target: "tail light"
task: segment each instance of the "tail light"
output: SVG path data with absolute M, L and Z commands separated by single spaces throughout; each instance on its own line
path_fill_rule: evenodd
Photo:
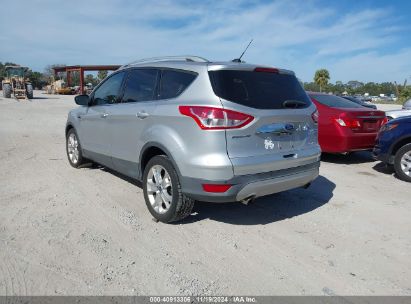
M 311 114 L 312 120 L 315 121 L 313 122 L 317 124 L 319 119 L 319 114 L 318 110 L 316 110 Z
M 385 125 L 385 124 L 390 120 L 386 117 L 385 116 L 381 123 L 381 126 Z
M 279 71 L 279 70 L 275 68 L 270 68 L 258 67 L 254 69 L 255 72 L 259 72 L 272 73 L 277 73 L 278 75 Z
M 361 127 L 361 125 L 359 121 L 355 119 L 347 118 L 348 117 L 342 118 L 341 117 L 334 120 L 341 126 L 347 127 L 353 129 L 357 129 Z
M 230 189 L 232 185 L 226 184 L 203 184 L 202 186 L 204 191 L 206 192 L 221 193 L 225 192 L 229 189 Z
M 239 112 L 224 109 L 220 108 L 197 106 L 179 106 L 179 110 L 182 115 L 188 116 L 194 119 L 201 129 L 206 130 L 210 130 L 233 129 L 240 128 L 250 123 L 254 118 L 253 116 Z

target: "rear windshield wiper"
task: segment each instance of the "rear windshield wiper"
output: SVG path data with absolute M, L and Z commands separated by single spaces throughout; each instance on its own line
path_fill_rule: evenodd
M 297 100 L 287 100 L 283 102 L 282 106 L 285 108 L 298 108 L 307 106 L 307 103 L 303 101 Z

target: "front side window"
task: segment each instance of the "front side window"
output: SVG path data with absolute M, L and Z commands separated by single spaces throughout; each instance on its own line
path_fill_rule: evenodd
M 123 102 L 131 102 L 146 101 L 153 100 L 157 82 L 158 70 L 154 69 L 135 69 L 130 71 L 128 76 L 126 82 L 125 92 L 123 98 Z
M 119 96 L 125 72 L 121 72 L 116 74 L 115 74 L 109 78 L 95 91 L 93 99 L 93 105 L 97 105 L 110 104 L 116 103 L 118 96 Z
M 180 95 L 193 81 L 197 75 L 194 73 L 186 71 L 164 70 L 162 74 L 159 95 L 159 99 L 165 99 L 174 98 Z

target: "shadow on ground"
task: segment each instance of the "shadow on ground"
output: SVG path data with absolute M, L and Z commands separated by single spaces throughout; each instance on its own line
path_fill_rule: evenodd
M 340 154 L 334 154 L 322 153 L 321 157 L 321 161 L 338 164 L 357 164 L 362 163 L 373 162 L 375 161 L 372 156 L 371 152 L 365 151 L 362 151 L 358 152 L 353 152 L 346 155 Z
M 35 96 L 30 100 L 55 100 L 60 98 L 57 97 L 43 97 Z
M 257 199 L 252 203 L 246 206 L 238 202 L 234 203 L 218 204 L 202 202 L 197 202 L 195 206 L 192 215 L 179 223 L 187 224 L 207 219 L 238 225 L 263 225 L 305 214 L 314 210 L 328 203 L 332 196 L 336 185 L 325 177 L 319 176 L 312 184 L 310 188 L 306 189 L 301 188 L 288 191 Z
M 142 184 L 141 182 L 137 180 L 122 174 L 109 168 L 103 166 L 95 163 L 87 163 L 80 167 L 93 170 L 97 169 L 111 174 L 123 180 L 140 188 L 142 188 Z
M 378 172 L 383 174 L 390 175 L 398 180 L 398 181 L 403 182 L 405 182 L 399 178 L 395 172 L 394 167 L 386 164 L 382 162 L 380 162 L 378 163 L 372 167 L 372 169 Z
M 382 162 L 380 162 L 376 164 L 371 168 L 374 170 L 380 173 L 386 174 L 389 175 L 393 175 L 394 171 L 393 167 L 392 166 L 388 166 L 384 163 Z
M 333 196 L 333 192 L 336 186 L 333 182 L 320 175 L 311 185 L 308 189 L 300 188 L 275 194 L 257 199 L 248 205 L 244 205 L 240 202 L 226 203 L 222 203 L 196 202 L 192 215 L 176 224 L 189 224 L 206 219 L 239 225 L 263 225 L 308 213 L 328 203 Z M 93 169 L 98 169 L 113 175 L 142 189 L 141 182 L 123 175 L 117 172 L 97 164 L 87 164 L 82 167 Z

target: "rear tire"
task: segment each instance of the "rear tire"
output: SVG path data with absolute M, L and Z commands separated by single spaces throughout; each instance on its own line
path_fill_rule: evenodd
M 4 84 L 3 87 L 3 96 L 6 98 L 11 98 L 11 85 L 9 84 Z
M 147 207 L 154 218 L 162 222 L 167 223 L 178 221 L 190 215 L 194 205 L 195 201 L 182 193 L 181 186 L 177 173 L 170 160 L 164 155 L 154 156 L 146 165 L 143 176 L 143 186 L 144 196 Z
M 69 162 L 72 167 L 77 168 L 83 164 L 85 163 L 85 159 L 83 158 L 81 145 L 76 132 L 73 128 L 68 131 L 66 138 L 66 149 L 67 155 Z
M 26 86 L 26 90 L 27 98 L 29 99 L 33 99 L 33 88 L 31 84 L 27 84 Z
M 395 171 L 397 175 L 400 179 L 405 181 L 407 182 L 411 182 L 411 143 L 405 145 L 398 150 L 395 155 L 394 164 Z

